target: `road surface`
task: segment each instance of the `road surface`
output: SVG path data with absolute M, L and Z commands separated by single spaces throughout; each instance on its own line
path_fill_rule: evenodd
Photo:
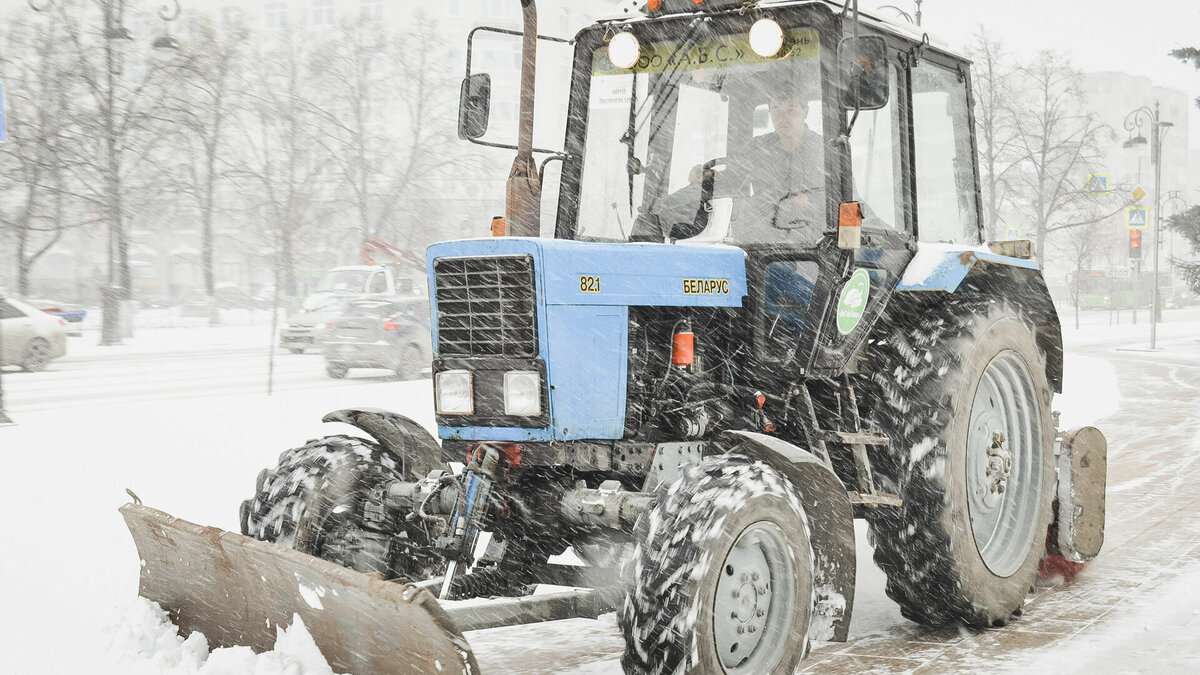
M 391 408 L 432 425 L 429 379 L 402 383 L 380 371 L 357 371 L 348 380 L 329 380 L 318 355 L 276 354 L 274 394 L 267 397 L 267 352 L 251 343 L 217 348 L 159 349 L 148 352 L 83 349 L 38 374 L 4 373 L 5 399 L 16 426 L 0 428 L 0 459 L 10 480 L 0 495 L 8 552 L 0 560 L 7 609 L 0 634 L 0 671 L 23 673 L 103 671 L 93 660 L 120 627 L 119 607 L 137 592 L 137 556 L 115 510 L 125 500 L 124 487 L 134 488 L 148 504 L 198 522 L 236 530 L 237 504 L 251 492 L 256 471 L 273 463 L 281 450 L 330 431 L 318 418 L 333 408 L 364 405 Z M 1068 358 L 1092 371 L 1111 369 L 1119 395 L 1083 403 L 1110 411 L 1095 422 L 1110 440 L 1107 543 L 1103 554 L 1074 584 L 1036 590 L 1021 618 L 1006 627 L 980 632 L 923 629 L 904 620 L 883 593 L 883 577 L 860 550 L 858 604 L 848 644 L 817 644 L 801 669 L 820 673 L 994 671 L 1054 668 L 1066 672 L 1200 672 L 1200 418 L 1200 312 L 1170 312 L 1160 331 L 1160 352 L 1131 351 L 1145 345 L 1148 325 L 1108 327 L 1102 314 L 1086 315 L 1082 331 L 1067 330 Z M 469 634 L 484 673 L 616 673 L 622 644 L 612 615 Z M 860 549 L 867 546 L 860 526 Z

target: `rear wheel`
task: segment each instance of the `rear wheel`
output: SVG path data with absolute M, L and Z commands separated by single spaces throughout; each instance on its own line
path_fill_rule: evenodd
M 385 578 L 406 581 L 423 579 L 441 572 L 441 560 L 433 551 L 422 527 L 407 523 L 400 513 L 382 527 L 365 527 L 364 508 L 371 488 L 388 482 L 416 478 L 402 475 L 400 460 L 370 440 L 339 435 L 315 439 L 281 454 L 277 468 L 260 472 L 254 496 L 241 505 L 241 528 L 243 534 L 291 548 L 363 572 L 378 572 Z
M 1002 625 L 1019 612 L 1043 558 L 1054 487 L 1053 426 L 1044 357 L 1037 345 L 1034 330 L 1017 309 L 1006 305 L 984 303 L 931 308 L 923 314 L 945 316 L 932 324 L 900 326 L 873 345 L 871 418 L 893 441 L 891 454 L 879 460 L 875 475 L 885 489 L 903 497 L 903 507 L 875 509 L 868 518 L 876 544 L 875 561 L 888 576 L 887 591 L 907 618 L 928 625 L 960 623 L 975 627 Z
M 28 344 L 25 356 L 21 364 L 23 369 L 28 372 L 39 372 L 45 369 L 51 359 L 51 351 L 49 342 L 40 337 L 35 337 Z
M 305 348 L 298 348 L 292 347 L 294 348 L 289 348 L 288 351 L 292 354 L 303 354 L 305 350 L 303 349 Z
M 709 457 L 664 492 L 649 516 L 631 568 L 634 579 L 618 618 L 627 644 L 622 663 L 626 672 L 654 674 L 684 672 L 747 674 L 792 672 L 807 651 L 807 633 L 812 607 L 812 557 L 802 504 L 787 479 L 769 467 L 738 456 Z
M 326 372 L 329 377 L 335 379 L 341 379 L 345 378 L 348 372 L 348 368 L 345 364 L 332 362 L 326 364 Z

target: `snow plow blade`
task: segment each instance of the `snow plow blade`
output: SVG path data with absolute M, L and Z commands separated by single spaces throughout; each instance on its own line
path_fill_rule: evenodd
M 277 628 L 290 626 L 298 614 L 335 673 L 398 675 L 414 673 L 479 673 L 478 665 L 465 638 L 428 591 L 384 581 L 290 549 L 215 528 L 197 525 L 136 503 L 119 507 L 142 559 L 139 595 L 163 606 L 184 636 L 197 630 L 207 637 L 211 647 L 246 645 L 260 652 L 274 648 Z

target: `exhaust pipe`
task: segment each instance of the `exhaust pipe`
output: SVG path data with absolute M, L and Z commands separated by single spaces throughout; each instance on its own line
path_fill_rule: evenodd
M 533 143 L 537 32 L 537 13 L 535 0 L 521 0 L 523 15 L 523 60 L 522 64 L 518 148 L 506 186 L 506 220 L 509 236 L 537 237 L 540 233 L 541 185 L 533 155 Z

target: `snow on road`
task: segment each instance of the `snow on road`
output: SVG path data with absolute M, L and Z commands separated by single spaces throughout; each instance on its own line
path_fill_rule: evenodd
M 0 494 L 6 554 L 0 557 L 5 610 L 0 621 L 0 673 L 221 673 L 287 670 L 287 658 L 306 659 L 303 630 L 295 629 L 275 653 L 252 662 L 245 651 L 213 650 L 175 638 L 148 604 L 136 598 L 138 556 L 115 508 L 128 499 L 123 488 L 133 488 L 147 503 L 193 521 L 237 530 L 237 505 L 250 494 L 258 469 L 274 464 L 279 452 L 313 437 L 348 429 L 319 422 L 322 414 L 341 407 L 370 406 L 399 410 L 432 427 L 430 381 L 400 382 L 366 372 L 337 383 L 324 377 L 320 356 L 275 355 L 280 388 L 269 398 L 265 393 L 266 355 L 259 326 L 242 326 L 201 337 L 166 327 L 118 353 L 83 347 L 45 373 L 4 375 L 8 406 L 18 425 L 0 429 L 0 465 L 9 480 Z M 1117 441 L 1115 456 L 1141 436 L 1141 418 L 1128 409 L 1144 397 L 1141 389 L 1116 388 L 1115 379 L 1156 366 L 1136 386 L 1182 387 L 1197 378 L 1200 315 L 1170 313 L 1159 333 L 1168 350 L 1161 354 L 1114 352 L 1113 346 L 1143 343 L 1148 325 L 1107 327 L 1097 313 L 1083 330 L 1067 329 L 1066 391 L 1054 401 L 1066 424 L 1096 423 Z M 611 614 L 596 621 L 582 619 L 469 634 L 485 673 L 616 673 L 622 645 Z M 1140 604 L 1071 625 L 1081 633 L 1071 645 L 1119 643 L 1123 631 L 1149 639 L 1131 641 L 1129 667 L 1138 668 L 1138 653 L 1190 668 L 1200 648 L 1180 638 L 1180 625 L 1200 635 L 1194 612 L 1200 572 L 1181 563 L 1174 576 L 1151 576 Z M 876 665 L 898 655 L 920 654 L 937 638 L 903 619 L 883 591 L 883 575 L 872 564 L 864 529 L 859 522 L 859 582 L 851 645 L 821 645 L 804 667 L 842 663 L 841 650 L 880 655 Z M 1196 467 L 1172 465 L 1200 452 L 1181 452 L 1176 427 L 1127 460 L 1151 457 L 1145 465 L 1113 466 L 1112 481 L 1132 520 L 1114 525 L 1108 554 L 1115 565 L 1136 546 L 1135 521 L 1152 517 L 1164 498 L 1132 499 L 1141 490 L 1197 478 Z M 1200 415 L 1194 400 L 1171 414 L 1193 428 Z M 1019 642 L 1013 658 L 1046 665 L 1036 648 Z M 293 673 L 325 673 L 318 661 L 297 662 Z M 902 670 L 914 662 L 901 657 L 891 664 Z M 1022 627 L 984 633 L 1004 637 Z

